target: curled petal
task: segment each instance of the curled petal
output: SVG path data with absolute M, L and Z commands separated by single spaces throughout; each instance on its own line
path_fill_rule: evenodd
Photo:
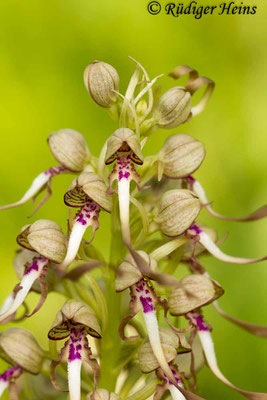
M 253 334 L 260 337 L 267 337 L 267 326 L 258 325 L 249 323 L 247 322 L 231 316 L 224 312 L 219 306 L 218 302 L 214 300 L 213 305 L 216 311 L 223 317 L 233 323 Z
M 209 330 L 199 330 L 198 333 L 203 350 L 209 367 L 217 378 L 221 380 L 224 384 L 235 390 L 245 397 L 251 400 L 267 400 L 267 393 L 261 393 L 251 392 L 240 389 L 232 384 L 222 373 L 219 368 L 217 362 L 213 341 Z
M 91 400 L 94 400 L 94 394 L 97 387 L 98 382 L 100 374 L 100 368 L 98 363 L 96 359 L 92 358 L 91 355 L 92 355 L 90 347 L 89 347 L 87 338 L 85 336 L 84 340 L 83 351 L 83 358 L 89 365 L 92 368 L 94 377 L 94 388 L 93 392 L 91 396 Z
M 193 225 L 189 228 L 188 233 L 190 234 L 197 235 L 199 239 L 199 241 L 214 257 L 227 263 L 243 264 L 247 264 L 259 262 L 267 259 L 267 256 L 262 257 L 253 259 L 245 258 L 230 256 L 222 252 L 220 249 L 205 232 L 195 225 Z
M 4 313 L 0 315 L 0 322 L 1 322 L 16 312 L 17 310 L 24 301 L 34 282 L 34 281 L 40 277 L 44 269 L 48 263 L 47 259 L 43 257 L 39 257 L 34 259 L 32 264 L 26 271 L 20 283 L 13 299 L 12 305 L 11 303 L 8 309 Z
M 40 294 L 40 298 L 37 305 L 33 311 L 32 310 L 31 314 L 26 314 L 27 317 L 30 317 L 40 310 L 40 309 L 44 303 L 47 297 L 48 293 L 48 284 L 46 280 L 41 278 L 39 278 L 40 284 L 41 293 Z
M 252 213 L 246 216 L 242 217 L 231 217 L 222 215 L 213 210 L 209 201 L 208 200 L 204 189 L 198 181 L 194 180 L 192 184 L 192 188 L 195 193 L 199 198 L 202 204 L 205 205 L 206 210 L 213 216 L 219 219 L 231 221 L 246 222 L 258 220 L 266 217 L 267 215 L 267 205 L 264 206 L 258 209 Z
M 129 322 L 136 314 L 137 313 L 131 313 L 123 318 L 119 326 L 119 330 L 118 331 L 120 336 L 123 341 L 133 341 L 138 339 L 141 337 L 138 335 L 130 337 L 126 337 L 125 334 L 125 328 L 126 326 Z

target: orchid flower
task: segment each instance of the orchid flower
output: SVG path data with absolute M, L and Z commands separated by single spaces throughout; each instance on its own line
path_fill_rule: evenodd
M 188 235 L 200 242 L 208 251 L 210 253 L 215 257 L 218 259 L 223 261 L 227 263 L 246 264 L 258 262 L 262 261 L 267 259 L 267 256 L 262 257 L 253 259 L 245 258 L 230 256 L 221 251 L 219 247 L 216 245 L 208 234 L 202 230 L 201 230 L 199 226 L 195 224 L 192 224 L 187 231 L 187 235 Z
M 8 296 L 2 308 L 2 312 L 0 315 L 0 323 L 8 322 L 9 318 L 14 315 L 19 307 L 21 306 L 36 280 L 39 280 L 41 289 L 41 296 L 38 304 L 31 315 L 37 312 L 41 307 L 46 298 L 48 291 L 47 284 L 45 278 L 48 267 L 51 261 L 57 263 L 63 260 L 66 252 L 65 243 L 65 239 L 60 227 L 55 222 L 47 220 L 38 220 L 32 224 L 23 228 L 21 232 L 17 238 L 18 244 L 32 251 L 34 256 L 25 263 L 25 270 L 20 283 L 15 286 L 12 294 Z
M 267 394 L 263 393 L 251 392 L 240 389 L 234 385 L 223 375 L 218 366 L 214 345 L 209 327 L 204 320 L 203 316 L 196 313 L 189 316 L 192 320 L 197 328 L 197 332 L 204 352 L 207 363 L 209 367 L 216 377 L 222 381 L 226 385 L 235 390 L 245 397 L 251 400 L 267 400 Z
M 67 173 L 75 173 L 80 172 L 83 170 L 90 159 L 90 154 L 85 139 L 79 132 L 69 129 L 64 129 L 57 132 L 51 133 L 48 139 L 48 143 L 51 151 L 55 158 L 60 164 L 59 166 L 52 167 L 38 175 L 33 181 L 30 187 L 19 201 L 11 204 L 0 207 L 0 210 L 16 207 L 21 205 L 33 198 L 33 199 L 42 191 L 47 187 L 47 194 L 37 207 L 34 212 L 51 196 L 51 182 L 52 178 L 60 174 Z
M 130 183 L 133 179 L 139 186 L 139 176 L 135 169 L 134 164 L 135 163 L 139 165 L 143 163 L 143 157 L 141 151 L 140 141 L 137 135 L 131 130 L 127 128 L 120 128 L 114 132 L 107 142 L 107 147 L 105 159 L 105 163 L 108 164 L 115 162 L 113 169 L 109 177 L 109 191 L 111 191 L 113 182 L 116 180 L 118 181 L 118 192 L 120 215 L 121 228 L 123 240 L 127 246 L 131 246 L 131 238 L 129 216 L 130 194 Z
M 106 186 L 102 178 L 93 172 L 83 172 L 79 177 L 74 179 L 64 197 L 65 204 L 71 207 L 81 207 L 76 215 L 72 225 L 72 227 L 68 242 L 67 253 L 63 261 L 58 268 L 61 270 L 66 270 L 69 265 L 74 261 L 80 246 L 84 234 L 87 228 L 91 225 L 93 233 L 91 241 L 93 240 L 95 233 L 99 226 L 98 218 L 101 208 L 110 213 L 112 206 L 112 197 L 107 192 Z
M 48 334 L 49 340 L 61 340 L 69 337 L 60 353 L 59 359 L 52 361 L 50 369 L 51 380 L 55 388 L 60 391 L 55 375 L 55 369 L 59 363 L 67 362 L 68 366 L 68 383 L 70 400 L 81 400 L 81 372 L 82 364 L 84 361 L 88 363 L 93 370 L 94 376 L 94 389 L 96 389 L 99 375 L 99 367 L 97 361 L 91 357 L 92 354 L 89 345 L 87 337 L 88 334 L 96 338 L 101 338 L 99 324 L 92 310 L 87 306 L 82 303 L 72 301 L 65 304 L 57 315 L 54 323 Z

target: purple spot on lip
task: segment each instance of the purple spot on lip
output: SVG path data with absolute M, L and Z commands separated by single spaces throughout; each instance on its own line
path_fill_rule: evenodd
M 193 176 L 189 175 L 187 177 L 188 181 L 192 182 L 192 183 L 196 181 L 194 177 L 193 179 Z
M 194 230 L 196 234 L 200 234 L 202 231 L 198 226 L 193 224 L 193 226 L 192 224 L 189 228 L 189 230 Z
M 70 340 L 68 361 L 81 360 L 81 354 L 82 346 L 81 342 L 84 334 L 84 329 L 81 329 L 77 330 L 73 328 L 71 331 Z
M 194 318 L 196 322 L 197 326 L 200 332 L 201 331 L 208 331 L 209 329 L 207 325 L 204 321 L 203 316 L 200 315 Z
M 15 366 L 15 367 L 10 368 L 6 370 L 3 374 L 0 375 L 0 380 L 4 380 L 2 381 L 7 382 L 15 373 L 17 371 L 21 369 L 19 366 Z
M 142 305 L 143 309 L 143 312 L 146 313 L 151 312 L 155 310 L 153 303 L 153 301 L 151 297 L 146 297 L 140 296 L 140 301 Z
M 29 274 L 33 271 L 37 271 L 39 270 L 38 259 L 35 259 L 30 267 L 26 270 L 25 275 L 28 275 Z

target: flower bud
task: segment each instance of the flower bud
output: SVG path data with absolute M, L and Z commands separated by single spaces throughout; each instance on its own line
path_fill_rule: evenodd
M 112 206 L 112 196 L 107 193 L 107 188 L 103 179 L 98 175 L 92 172 L 83 172 L 79 177 L 74 179 L 67 191 L 64 197 L 65 204 L 71 207 L 81 207 L 88 203 L 88 200 L 92 200 L 105 210 L 108 212 L 111 212 Z
M 201 206 L 200 202 L 197 196 L 192 192 L 188 190 L 182 189 L 166 191 L 159 201 L 159 205 L 155 219 L 155 222 L 158 223 L 161 230 L 164 234 L 168 236 L 173 237 L 177 236 L 183 233 L 189 228 L 196 218 L 200 212 Z
M 108 108 L 112 106 L 117 100 L 118 95 L 114 91 L 118 91 L 119 87 L 119 76 L 115 68 L 105 62 L 95 61 L 87 66 L 84 72 L 84 80 L 85 86 L 92 98 L 96 103 L 102 107 Z
M 48 334 L 49 339 L 54 340 L 59 340 L 67 338 L 70 334 L 71 329 L 73 328 L 77 329 L 82 328 L 86 328 L 86 333 L 94 337 L 99 338 L 101 337 L 100 331 L 100 327 L 97 319 L 92 309 L 88 306 L 80 302 L 74 301 L 69 301 L 63 306 L 61 310 L 57 313 L 56 318 Z
M 63 233 L 59 225 L 51 220 L 42 219 L 34 222 L 33 224 L 23 227 L 20 233 L 17 238 L 17 243 L 21 246 L 32 251 L 34 251 L 51 261 L 58 263 L 62 262 L 64 258 L 66 253 L 65 238 Z
M 58 162 L 67 169 L 74 172 L 81 172 L 90 160 L 90 154 L 85 138 L 78 132 L 74 130 L 70 129 L 63 129 L 56 132 L 51 133 L 48 139 L 48 144 L 53 155 Z
M 136 264 L 131 254 L 127 254 L 124 260 L 117 269 L 117 274 L 115 282 L 115 290 L 118 292 L 122 291 L 128 288 L 136 283 L 141 279 L 142 279 L 142 274 Z M 139 254 L 144 257 L 148 264 L 149 265 L 151 261 L 149 257 L 146 253 L 142 251 L 138 251 Z
M 181 280 L 182 287 L 177 288 L 171 293 L 169 297 L 169 301 L 170 313 L 173 315 L 182 315 L 199 308 L 212 302 L 222 295 L 224 292 L 221 286 L 215 281 L 210 279 L 204 275 L 189 275 Z
M 165 129 L 170 129 L 174 128 L 187 121 L 190 115 L 192 104 L 191 94 L 181 87 L 173 87 L 163 94 L 160 98 L 153 111 L 152 117 L 154 118 L 158 126 Z
M 116 158 L 118 152 L 125 153 L 129 152 L 131 155 L 131 159 L 134 163 L 139 164 L 143 164 L 143 156 L 141 150 L 140 140 L 133 130 L 127 128 L 119 128 L 112 134 L 108 140 L 107 144 L 107 148 L 105 158 L 105 164 L 109 164 L 113 163 Z
M 94 393 L 94 400 L 121 400 L 121 398 L 116 394 L 112 392 L 110 392 L 105 389 L 97 389 L 95 392 L 91 392 L 87 395 L 86 400 L 91 400 L 91 395 Z
M 205 155 L 205 149 L 204 144 L 190 136 L 185 134 L 177 134 L 169 137 L 166 141 L 161 150 L 159 154 L 159 158 L 163 165 L 163 172 L 167 177 L 172 178 L 179 178 L 187 176 L 191 174 L 199 168 L 204 159 Z
M 198 223 L 199 228 L 209 236 L 213 242 L 216 242 L 217 238 L 217 234 L 215 230 L 215 229 L 202 225 L 204 224 Z M 192 256 L 192 243 L 189 241 L 184 244 L 183 250 L 183 254 L 182 258 L 183 260 L 190 259 Z M 199 242 L 197 242 L 194 247 L 194 256 L 198 256 L 204 252 L 207 251 L 205 247 Z
M 175 359 L 178 353 L 191 352 L 191 347 L 187 342 L 185 336 L 181 334 L 177 334 L 168 328 L 160 328 L 159 330 L 160 338 L 165 357 L 168 363 Z M 138 357 L 140 365 L 142 372 L 147 373 L 151 372 L 155 370 L 160 366 L 153 352 L 148 338 L 146 338 L 144 342 L 141 346 L 138 353 Z
M 40 372 L 44 355 L 43 351 L 36 340 L 32 333 L 24 329 L 12 327 L 8 329 L 0 334 L 0 357 L 9 363 L 14 365 L 18 365 L 25 370 L 33 374 L 37 374 Z

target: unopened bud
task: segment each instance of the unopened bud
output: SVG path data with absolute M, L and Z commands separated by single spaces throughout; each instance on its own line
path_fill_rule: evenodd
M 56 132 L 51 133 L 48 139 L 48 143 L 51 151 L 56 160 L 63 166 L 67 169 L 74 172 L 78 172 L 82 171 L 90 160 L 90 154 L 85 138 L 78 132 L 74 130 L 70 129 L 63 129 Z
M 199 168 L 204 159 L 205 155 L 205 149 L 204 144 L 190 136 L 185 134 L 177 134 L 169 137 L 166 141 L 164 145 L 159 154 L 159 158 L 163 165 L 163 172 L 167 177 L 172 178 L 178 178 L 185 177 L 191 174 Z
M 187 342 L 184 335 L 180 334 L 179 335 L 174 332 L 169 328 L 159 328 L 160 339 L 165 357 L 168 363 L 175 359 L 178 353 L 191 352 L 191 347 Z M 138 353 L 138 357 L 140 366 L 142 372 L 147 373 L 151 372 L 155 370 L 160 366 L 152 350 L 149 339 L 147 337 L 144 342 L 141 346 Z M 181 340 L 180 336 L 184 336 Z
M 116 394 L 112 392 L 110 392 L 105 389 L 98 389 L 94 392 L 91 392 L 87 395 L 86 400 L 91 400 L 92 393 L 93 395 L 94 393 L 94 400 L 121 400 L 121 398 Z
M 74 301 L 69 301 L 63 306 L 61 310 L 57 313 L 56 318 L 48 334 L 49 339 L 54 340 L 59 340 L 64 339 L 69 336 L 72 328 L 78 329 L 81 328 L 85 328 L 87 334 L 97 338 L 101 337 L 100 331 L 100 327 L 97 319 L 92 309 L 88 306 L 80 302 Z
M 194 193 L 188 190 L 182 189 L 174 189 L 166 192 L 161 198 L 159 202 L 159 205 L 155 219 L 155 222 L 158 223 L 161 230 L 164 234 L 168 236 L 173 237 L 177 236 L 185 232 L 191 225 L 199 214 L 201 207 L 200 201 Z
M 170 313 L 173 315 L 183 315 L 199 308 L 212 302 L 222 295 L 224 292 L 221 286 L 216 281 L 212 280 L 205 276 L 196 274 L 197 275 L 189 275 L 182 279 L 181 283 L 182 287 L 177 288 L 173 291 L 169 297 L 169 301 Z
M 108 212 L 111 212 L 112 206 L 112 196 L 107 193 L 107 188 L 103 179 L 98 175 L 92 172 L 83 172 L 79 177 L 74 179 L 67 191 L 64 197 L 65 204 L 71 207 L 81 207 L 88 203 L 89 200 L 92 200 L 96 203 L 102 208 Z
M 131 157 L 131 160 L 137 164 L 143 164 L 143 156 L 141 150 L 140 140 L 138 136 L 137 136 L 135 132 L 128 128 L 119 128 L 112 134 L 108 140 L 107 145 L 107 149 L 105 157 L 105 163 L 110 164 L 116 159 L 117 153 L 130 153 Z
M 119 76 L 115 68 L 105 62 L 95 61 L 87 66 L 84 72 L 84 80 L 85 86 L 92 98 L 96 103 L 102 107 L 108 108 L 112 106 L 117 101 L 118 95 L 113 91 L 118 91 L 119 87 Z
M 166 129 L 170 129 L 174 128 L 187 121 L 190 115 L 192 104 L 191 94 L 181 87 L 173 87 L 163 94 L 160 98 L 153 111 L 152 117 L 153 117 L 159 127 Z
M 37 374 L 40 372 L 44 355 L 43 351 L 35 338 L 32 333 L 27 330 L 20 328 L 13 327 L 6 330 L 0 334 L 0 357 L 9 363 L 14 365 L 18 365 L 25 370 L 33 374 Z
M 144 115 L 147 109 L 148 105 L 146 100 L 144 99 L 142 99 L 137 103 L 136 108 L 136 112 L 138 116 L 140 116 Z
M 59 225 L 51 220 L 42 219 L 34 222 L 33 224 L 23 227 L 20 234 L 18 235 L 17 240 L 18 244 L 23 247 L 32 251 L 34 251 L 51 261 L 58 263 L 62 262 L 65 256 L 66 252 L 65 238 L 63 233 Z

